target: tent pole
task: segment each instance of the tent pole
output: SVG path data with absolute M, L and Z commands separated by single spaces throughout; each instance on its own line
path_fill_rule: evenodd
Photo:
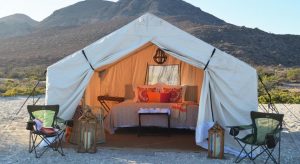
M 211 90 L 210 81 L 209 83 L 209 87 L 210 101 L 211 111 L 212 117 L 213 123 L 214 121 L 214 116 L 212 104 Z
M 211 111 L 212 117 L 213 123 L 214 121 L 214 116 L 212 104 L 211 90 L 210 81 L 209 83 L 209 87 L 210 101 Z M 205 72 L 207 68 L 210 62 L 210 61 L 215 53 L 216 49 L 217 48 L 214 48 L 211 55 L 204 68 L 204 70 Z
M 211 59 L 215 53 L 216 49 L 217 48 L 214 48 L 211 55 L 204 68 L 204 70 L 206 70 L 209 64 Z
M 144 84 L 147 85 L 148 85 L 148 77 L 149 65 L 147 61 L 147 65 L 146 74 L 144 80 Z
M 268 103 L 271 104 L 272 102 L 271 96 L 268 90 L 263 82 L 263 81 L 260 75 L 258 74 L 259 81 L 260 81 L 263 87 L 267 94 L 269 99 Z
M 34 98 L 35 93 L 34 95 L 34 93 L 36 88 L 37 88 L 40 83 L 41 80 L 38 80 L 38 81 L 34 87 L 33 88 L 31 92 L 26 99 L 19 109 L 15 114 L 16 115 L 18 115 L 21 110 L 32 95 L 33 99 L 33 103 L 32 104 L 34 105 L 39 101 L 40 97 L 35 101 Z M 45 70 L 44 75 L 46 75 L 47 71 L 48 70 Z
M 181 69 L 182 65 L 182 61 L 180 61 L 179 70 L 178 69 L 179 74 L 180 84 L 181 86 L 182 81 L 181 76 L 182 78 L 181 73 L 182 67 Z
M 82 54 L 83 54 L 86 60 L 93 71 L 95 71 L 94 67 L 92 65 L 88 59 L 88 56 L 87 58 L 86 54 L 84 50 L 82 50 Z

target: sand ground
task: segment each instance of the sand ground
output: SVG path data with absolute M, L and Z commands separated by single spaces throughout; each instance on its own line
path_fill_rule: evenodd
M 25 97 L 11 97 L 9 98 L 0 98 L 0 163 L 233 163 L 234 156 L 227 154 L 225 155 L 226 159 L 222 160 L 215 160 L 207 159 L 207 152 L 204 151 L 200 152 L 193 152 L 173 150 L 164 150 L 166 151 L 149 149 L 126 149 L 102 148 L 99 146 L 96 154 L 78 154 L 74 148 L 65 148 L 64 150 L 66 155 L 63 157 L 52 151 L 48 151 L 42 158 L 36 159 L 33 154 L 28 154 L 28 132 L 25 128 L 28 117 L 26 108 L 23 108 L 19 115 L 15 115 L 16 112 L 25 100 Z M 299 163 L 300 159 L 300 121 L 296 117 L 300 118 L 300 104 L 296 105 L 284 104 L 276 105 L 280 112 L 285 114 L 285 121 L 287 126 L 282 135 L 281 160 L 282 163 Z M 263 162 L 264 156 L 259 158 L 257 162 L 259 163 Z M 241 163 L 252 163 L 248 159 Z M 39 102 L 44 102 L 43 97 Z

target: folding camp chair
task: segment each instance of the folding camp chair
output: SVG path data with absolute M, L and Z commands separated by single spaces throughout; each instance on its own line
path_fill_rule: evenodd
M 242 149 L 235 161 L 237 163 L 246 158 L 247 157 L 254 162 L 255 159 L 265 152 L 267 156 L 265 163 L 270 159 L 275 163 L 280 163 L 280 146 L 281 138 L 282 124 L 284 115 L 282 114 L 264 113 L 251 111 L 251 115 L 252 125 L 234 126 L 230 126 L 230 135 L 234 136 L 234 138 L 242 148 Z M 241 130 L 251 130 L 251 133 L 241 138 L 237 136 Z M 278 159 L 277 162 L 272 153 L 277 145 L 278 143 Z M 259 150 L 258 148 L 262 148 Z
M 27 107 L 29 115 L 30 115 L 30 121 L 27 122 L 27 127 L 25 129 L 30 130 L 29 143 L 29 152 L 30 154 L 33 150 L 35 153 L 36 159 L 40 157 L 50 148 L 64 156 L 64 153 L 62 147 L 62 139 L 64 135 L 66 129 L 62 129 L 58 126 L 58 122 L 57 115 L 59 111 L 59 106 L 57 105 L 28 105 Z M 41 120 L 45 126 L 52 127 L 50 128 L 43 128 L 39 129 L 36 120 Z M 45 146 L 42 145 L 44 144 Z

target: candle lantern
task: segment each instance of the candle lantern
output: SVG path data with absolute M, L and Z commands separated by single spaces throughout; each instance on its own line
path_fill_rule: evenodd
M 96 142 L 99 143 L 105 143 L 105 137 L 104 122 L 104 109 L 100 107 L 95 107 L 98 108 L 99 114 L 98 112 L 97 119 L 97 127 L 96 140 L 97 138 Z
M 216 122 L 213 127 L 209 129 L 208 134 L 208 157 L 210 158 L 214 158 L 223 159 L 224 155 L 224 129 Z
M 97 124 L 97 120 L 96 116 L 92 113 L 91 109 L 87 107 L 86 106 L 83 114 L 79 119 L 79 130 L 80 134 L 78 138 L 78 152 L 81 153 L 86 153 L 84 152 L 91 153 L 95 153 L 97 150 L 96 145 L 96 141 L 97 127 L 96 129 Z

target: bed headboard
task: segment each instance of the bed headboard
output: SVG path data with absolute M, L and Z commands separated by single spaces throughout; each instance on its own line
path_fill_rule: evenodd
M 135 93 L 134 92 L 133 85 L 131 84 L 126 84 L 125 87 L 125 93 L 124 98 L 127 100 L 134 99 Z
M 185 97 L 185 101 L 191 101 L 196 102 L 200 101 L 198 99 L 198 86 L 185 86 L 187 87 L 186 90 Z
M 185 101 L 191 101 L 198 102 L 198 86 L 186 86 L 185 99 Z M 128 100 L 133 99 L 134 99 L 135 94 L 134 91 L 133 86 L 132 84 L 128 84 L 126 85 L 125 86 L 125 93 L 124 98 Z

